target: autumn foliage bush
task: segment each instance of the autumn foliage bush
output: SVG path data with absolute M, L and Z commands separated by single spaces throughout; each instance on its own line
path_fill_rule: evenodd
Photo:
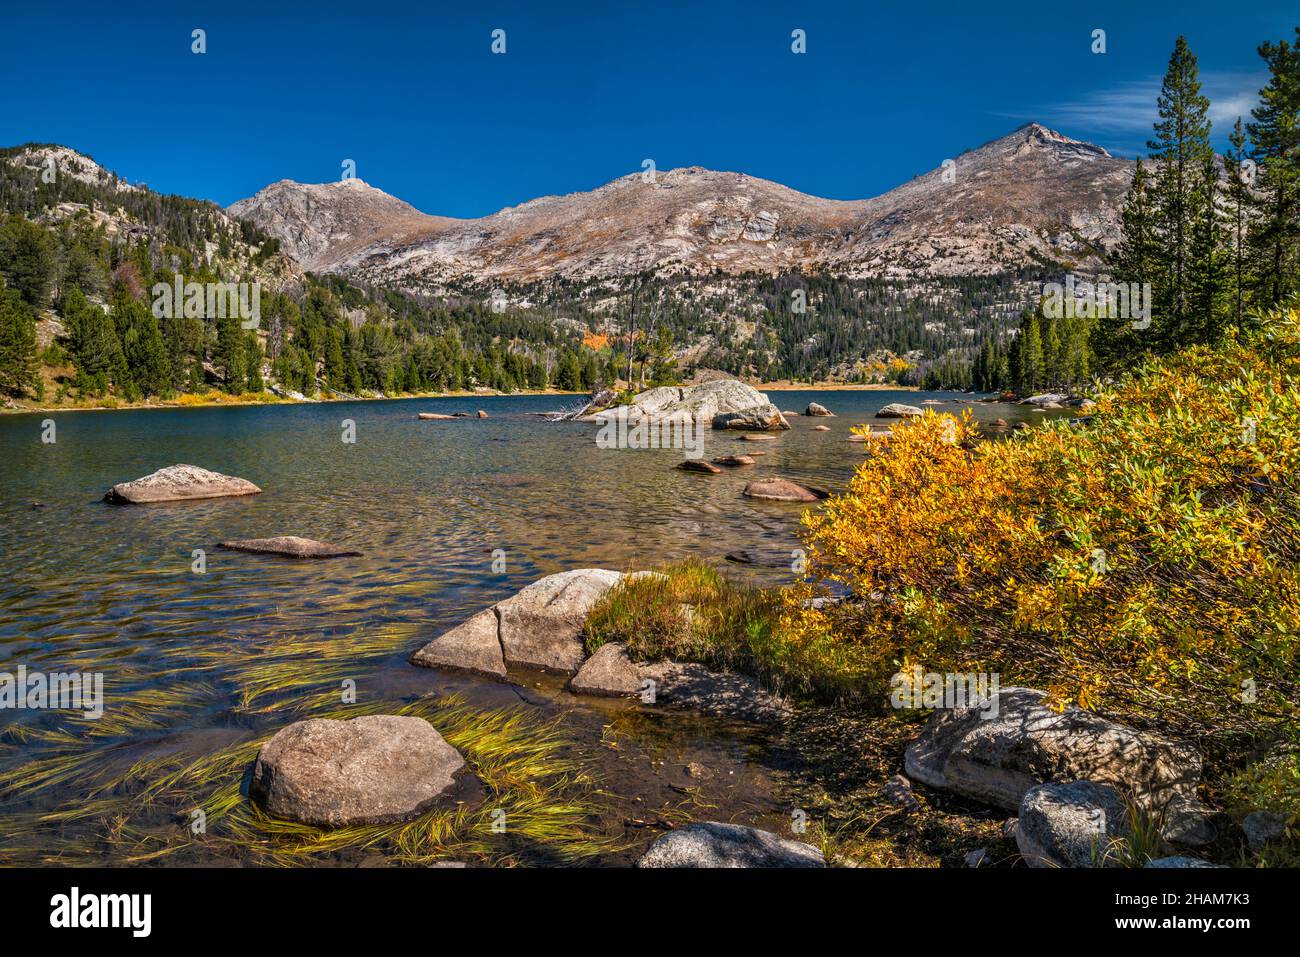
M 857 600 L 813 611 L 803 604 L 811 585 L 788 592 L 781 630 L 796 641 L 850 643 L 867 653 L 869 694 L 885 698 L 889 674 L 917 663 L 928 671 L 997 671 L 1003 686 L 1018 682 L 1048 689 L 1060 705 L 1075 703 L 1183 738 L 1198 738 L 1209 751 L 1273 746 L 1298 725 L 1297 658 L 1300 624 L 1300 315 L 1291 308 L 1263 317 L 1215 348 L 1197 347 L 1143 365 L 1097 396 L 1097 406 L 1081 421 L 1055 420 L 995 442 L 982 440 L 972 419 L 930 414 L 895 429 L 892 439 L 860 467 L 846 492 L 805 517 L 809 581 L 829 579 L 849 588 Z

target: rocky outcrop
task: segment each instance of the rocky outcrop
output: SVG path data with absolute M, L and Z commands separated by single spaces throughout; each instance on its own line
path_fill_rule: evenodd
M 1201 759 L 1196 750 L 1071 707 L 1060 713 L 1045 704 L 1046 694 L 1031 688 L 1002 688 L 996 699 L 996 713 L 988 714 L 978 701 L 974 706 L 937 711 L 905 753 L 906 774 L 914 780 L 1004 808 L 1016 809 L 1029 789 L 1040 783 L 1083 780 L 1112 785 L 1135 798 L 1144 809 L 1161 809 L 1177 795 L 1193 796 L 1201 774 Z
M 805 416 L 822 417 L 832 417 L 835 415 L 824 406 L 815 402 L 810 402 L 803 413 Z
M 745 497 L 761 500 L 785 502 L 815 502 L 820 498 L 815 492 L 806 487 L 782 478 L 773 478 L 751 482 L 746 485 L 742 493 Z
M 541 197 L 472 221 L 429 217 L 357 180 L 314 186 L 281 181 L 230 208 L 280 239 L 285 249 L 312 271 L 350 273 L 370 284 L 423 288 L 458 277 L 473 277 L 482 282 L 526 282 L 545 277 L 627 276 L 642 270 L 700 275 L 787 272 L 825 267 L 848 276 L 959 276 L 1000 274 L 1049 261 L 1068 262 L 1074 271 L 1091 272 L 1119 234 L 1119 216 L 1134 164 L 1037 124 L 1027 124 L 871 199 L 843 201 L 814 197 L 750 175 L 692 167 L 627 174 L 593 191 Z
M 244 479 L 225 475 L 190 465 L 179 464 L 163 468 L 140 479 L 115 485 L 104 495 L 104 501 L 116 504 L 141 504 L 240 496 L 260 494 L 261 488 Z
M 224 549 L 259 554 L 270 554 L 303 559 L 317 559 L 361 556 L 363 553 L 311 539 L 294 536 L 279 536 L 269 538 L 220 541 L 218 547 Z
M 787 429 L 789 425 L 779 411 L 764 394 L 737 380 L 718 379 L 695 386 L 654 388 L 636 395 L 630 404 L 595 413 L 596 421 L 606 421 L 615 417 L 626 417 L 630 423 L 642 421 L 681 421 L 708 422 L 713 428 L 770 430 Z
M 454 785 L 457 774 L 466 766 L 463 758 L 423 718 L 385 715 L 360 717 L 345 721 L 312 718 L 284 727 L 263 746 L 256 760 L 250 784 L 250 795 L 272 816 L 324 827 L 397 822 L 410 819 L 431 806 Z
M 824 856 L 819 849 L 809 844 L 783 838 L 772 832 L 738 825 L 714 822 L 704 822 L 686 825 L 658 838 L 637 862 L 638 868 L 820 868 L 826 866 Z
M 1127 817 L 1122 797 L 1114 788 L 1088 781 L 1037 785 L 1027 791 L 1021 804 L 1015 838 L 1022 857 L 1030 867 L 1071 868 L 1112 866 L 1118 863 L 1111 854 L 1111 843 L 1127 835 Z
M 913 418 L 923 416 L 923 410 L 916 406 L 899 403 L 890 403 L 880 409 L 875 415 L 876 418 Z

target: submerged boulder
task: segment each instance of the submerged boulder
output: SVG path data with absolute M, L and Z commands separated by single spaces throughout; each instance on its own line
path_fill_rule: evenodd
M 738 825 L 715 822 L 704 822 L 686 825 L 658 838 L 635 864 L 639 868 L 821 868 L 826 866 L 822 852 L 812 845 L 784 838 L 772 832 Z
M 313 559 L 362 556 L 361 552 L 347 549 L 315 540 L 296 536 L 279 536 L 269 538 L 233 540 L 224 541 L 217 544 L 219 548 L 257 554 L 270 554 L 288 557 Z
M 726 467 L 733 467 L 751 466 L 755 464 L 755 459 L 748 455 L 728 455 L 715 458 L 712 460 L 712 464 Z
M 185 464 L 179 464 L 160 469 L 149 475 L 136 480 L 115 485 L 104 495 L 104 501 L 117 504 L 140 504 L 251 495 L 260 494 L 261 489 L 250 481 Z
M 423 420 L 453 420 L 460 416 L 449 414 L 423 412 L 417 414 L 417 418 Z
M 272 816 L 323 827 L 400 822 L 422 813 L 454 785 L 456 774 L 466 766 L 464 760 L 425 719 L 407 716 L 375 715 L 346 720 L 313 719 L 297 722 L 279 731 L 262 748 L 256 760 L 250 784 L 250 795 Z
M 1044 782 L 1086 780 L 1112 785 L 1134 796 L 1144 810 L 1162 808 L 1177 795 L 1193 795 L 1201 774 L 1201 759 L 1196 749 L 1127 727 L 1074 707 L 1059 712 L 1045 704 L 1046 692 L 1027 688 L 1002 688 L 988 709 L 983 702 L 934 712 L 920 736 L 905 751 L 906 774 L 914 780 L 1007 809 L 1018 808 L 1027 790 Z

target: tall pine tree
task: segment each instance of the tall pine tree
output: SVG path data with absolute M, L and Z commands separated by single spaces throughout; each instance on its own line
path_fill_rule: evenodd
M 1250 255 L 1256 298 L 1261 306 L 1270 306 L 1281 302 L 1300 290 L 1300 27 L 1296 27 L 1296 43 L 1264 43 L 1258 53 L 1267 63 L 1270 73 L 1269 83 L 1260 93 L 1260 106 L 1251 111 L 1253 120 L 1247 127 L 1252 141 L 1251 157 L 1256 163 L 1255 217 L 1249 233 Z
M 1177 38 L 1157 103 L 1159 117 L 1148 145 L 1157 169 L 1153 197 L 1154 222 L 1162 254 L 1162 281 L 1154 289 L 1153 329 L 1162 348 L 1171 349 L 1193 337 L 1192 328 L 1200 322 L 1191 316 L 1193 287 L 1197 284 L 1196 273 L 1200 268 L 1193 249 L 1197 224 L 1203 220 L 1205 199 L 1202 181 L 1206 158 L 1212 155 L 1208 99 L 1202 95 L 1197 62 L 1184 37 Z

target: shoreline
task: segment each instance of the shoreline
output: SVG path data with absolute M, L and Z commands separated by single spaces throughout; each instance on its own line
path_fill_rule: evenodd
M 0 414 L 18 414 L 152 410 L 271 405 L 305 405 L 329 403 L 383 401 L 406 401 L 414 399 L 454 399 L 550 396 L 590 396 L 589 392 L 567 392 L 548 389 L 518 391 L 513 393 L 461 391 L 442 393 L 421 393 L 393 396 L 364 396 L 297 399 L 266 393 L 257 398 L 229 396 L 214 392 L 190 399 L 150 400 L 135 402 L 115 401 L 111 404 L 49 406 L 37 405 L 6 405 L 0 409 Z M 850 391 L 883 391 L 918 392 L 920 387 L 877 384 L 821 383 L 809 385 L 781 380 L 773 383 L 754 384 L 741 380 L 761 392 L 785 392 L 808 391 L 827 392 Z

